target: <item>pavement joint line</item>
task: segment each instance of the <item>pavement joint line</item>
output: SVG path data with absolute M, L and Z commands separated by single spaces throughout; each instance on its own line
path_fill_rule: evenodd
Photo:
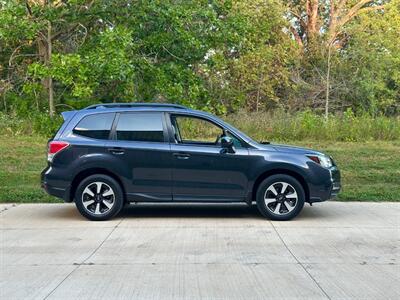
M 311 279 L 323 293 L 326 297 L 327 299 L 331 300 L 331 298 L 318 282 L 316 280 L 307 269 L 298 259 L 290 249 L 277 230 L 273 223 L 270 221 L 271 224 L 279 238 L 281 240 L 285 247 L 296 261 L 301 267 L 308 275 Z
M 69 229 L 67 230 L 86 229 L 111 229 L 115 227 L 116 226 L 98 227 L 69 227 L 62 226 L 58 227 L 42 227 L 18 228 L 1 228 L 0 230 L 8 231 L 19 230 L 27 230 L 25 231 L 33 230 L 44 230 L 42 229 L 49 230 L 58 230 L 62 229 L 64 230 Z M 122 228 L 121 226 L 120 228 Z
M 331 226 L 327 227 L 307 226 L 298 226 L 300 227 L 292 226 L 291 227 L 285 226 L 278 226 L 277 228 L 284 230 L 289 229 L 325 229 L 372 229 L 398 229 L 399 226 L 394 225 L 392 226 L 386 226 L 382 227 L 376 226 Z M 46 230 L 50 230 L 69 229 L 105 229 L 114 228 L 115 226 L 94 227 L 80 226 L 67 227 L 63 226 L 57 227 L 21 227 L 22 228 L 14 227 L 4 227 L 0 229 L 2 230 L 41 230 L 45 228 Z M 218 227 L 219 223 L 214 226 L 204 226 L 200 225 L 196 226 L 183 226 L 179 225 L 173 226 L 146 226 L 145 230 L 146 229 L 163 228 L 204 228 L 208 229 L 213 228 L 227 228 L 225 229 L 234 228 L 259 228 L 259 224 L 255 225 L 247 226 L 243 226 L 239 224 L 234 226 L 228 226 Z M 128 229 L 136 226 L 126 225 L 118 226 L 118 228 Z M 144 224 L 134 224 L 137 225 L 146 225 Z
M 356 225 L 358 226 L 321 226 L 317 228 L 314 226 L 279 226 L 275 228 L 284 229 L 331 229 L 372 229 L 396 229 L 399 227 L 394 225 L 392 226 L 372 226 L 374 225 L 368 226 L 360 226 Z
M 98 246 L 94 250 L 86 259 L 84 259 L 82 263 L 76 265 L 76 266 L 71 272 L 66 275 L 66 277 L 57 284 L 54 289 L 53 289 L 42 299 L 44 300 L 48 299 L 57 289 L 59 287 L 78 269 L 83 264 L 95 254 L 116 229 L 123 220 L 123 218 L 121 218 L 121 219 L 113 228 L 110 232 Z
M 118 263 L 103 263 L 81 263 L 59 264 L 3 264 L 2 267 L 32 267 L 55 266 L 123 266 L 146 265 L 176 265 L 176 263 L 158 262 L 140 262 Z M 214 262 L 183 262 L 178 265 L 243 265 L 247 266 L 266 265 L 300 265 L 304 263 L 297 262 L 244 262 L 246 263 L 238 262 L 228 262 L 224 263 Z M 347 265 L 376 266 L 399 266 L 400 264 L 396 263 L 392 263 L 356 262 L 330 262 L 326 263 L 320 262 L 306 262 L 303 264 L 309 265 Z
M 99 245 L 83 262 L 81 263 L 86 263 L 86 261 L 90 259 L 101 247 L 112 234 L 122 222 L 123 221 L 123 217 L 113 228 L 111 231 Z

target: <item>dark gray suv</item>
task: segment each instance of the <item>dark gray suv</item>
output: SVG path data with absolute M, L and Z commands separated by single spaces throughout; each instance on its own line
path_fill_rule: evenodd
M 310 149 L 256 142 L 246 135 L 215 116 L 178 105 L 166 104 L 115 103 L 94 105 L 82 110 L 62 113 L 65 121 L 48 146 L 48 165 L 41 175 L 42 187 L 50 194 L 70 202 L 74 201 L 81 214 L 92 220 L 106 220 L 118 214 L 126 202 L 213 202 L 223 203 L 244 202 L 250 205 L 254 200 L 262 215 L 273 220 L 289 220 L 299 214 L 305 202 L 321 202 L 336 196 L 340 189 L 340 172 L 331 157 Z

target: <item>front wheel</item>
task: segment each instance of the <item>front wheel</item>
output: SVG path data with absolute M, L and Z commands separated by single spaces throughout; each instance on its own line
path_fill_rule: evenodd
M 259 185 L 256 196 L 257 207 L 262 215 L 270 219 L 284 221 L 289 220 L 297 216 L 303 208 L 305 200 L 305 194 L 302 185 L 294 177 L 283 174 L 277 174 L 279 175 L 274 175 L 267 178 Z
M 106 175 L 98 174 L 100 175 L 92 175 L 82 180 L 77 189 L 75 195 L 75 203 L 77 208 L 82 215 L 91 220 L 98 221 L 109 220 L 121 211 L 124 203 L 122 189 L 116 180 Z

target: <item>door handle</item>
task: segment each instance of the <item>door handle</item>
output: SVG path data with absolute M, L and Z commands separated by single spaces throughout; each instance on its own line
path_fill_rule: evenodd
M 110 148 L 108 149 L 111 153 L 117 155 L 121 155 L 125 153 L 123 152 L 125 152 L 123 148 L 117 147 L 113 147 L 115 148 Z
M 186 160 L 190 158 L 190 154 L 186 153 L 173 153 L 173 156 L 177 158 L 177 159 Z

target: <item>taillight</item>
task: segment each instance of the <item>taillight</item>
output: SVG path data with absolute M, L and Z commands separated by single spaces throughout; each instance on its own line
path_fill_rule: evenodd
M 51 141 L 48 145 L 48 161 L 51 162 L 56 154 L 58 153 L 69 146 L 69 143 L 61 141 Z

